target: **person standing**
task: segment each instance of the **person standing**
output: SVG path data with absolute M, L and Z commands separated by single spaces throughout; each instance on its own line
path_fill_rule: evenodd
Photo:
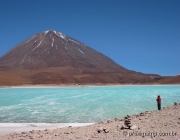
M 159 94 L 157 98 L 157 100 L 156 98 L 158 109 L 159 110 L 161 110 L 161 98 Z

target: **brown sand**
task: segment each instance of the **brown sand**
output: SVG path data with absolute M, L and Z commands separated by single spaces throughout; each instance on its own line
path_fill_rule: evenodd
M 124 118 L 115 118 L 115 119 L 97 123 L 92 125 L 80 127 L 71 127 L 71 126 L 64 128 L 60 128 L 52 130 L 48 129 L 49 130 L 34 130 L 26 132 L 8 134 L 6 135 L 0 135 L 0 140 L 56 140 L 67 140 L 71 139 L 72 140 L 76 139 L 81 140 L 97 140 L 101 139 L 108 140 L 139 140 L 143 139 L 144 140 L 180 140 L 180 105 L 176 105 L 176 106 L 165 107 L 160 111 L 157 110 L 153 111 L 147 111 L 139 114 L 135 114 L 129 117 L 130 120 L 133 127 L 130 127 L 134 130 L 126 129 L 121 129 L 122 125 L 124 125 Z

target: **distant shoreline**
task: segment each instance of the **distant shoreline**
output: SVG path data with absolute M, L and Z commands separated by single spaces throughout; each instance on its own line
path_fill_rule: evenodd
M 106 86 L 177 86 L 175 85 L 179 86 L 178 85 L 180 86 L 180 84 L 89 84 L 85 85 L 77 84 L 63 84 L 59 85 L 51 84 L 53 85 L 49 84 L 51 85 L 25 85 L 9 86 L 0 86 L 0 88 L 55 88 L 70 87 L 89 87 L 93 86 L 97 87 Z

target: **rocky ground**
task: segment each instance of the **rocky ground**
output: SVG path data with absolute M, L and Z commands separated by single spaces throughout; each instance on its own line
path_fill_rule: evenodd
M 131 116 L 127 116 L 123 118 L 115 118 L 115 119 L 97 123 L 92 125 L 81 127 L 73 127 L 69 126 L 69 127 L 52 130 L 34 130 L 27 132 L 15 133 L 4 135 L 0 135 L 0 140 L 56 140 L 72 140 L 76 139 L 81 140 L 100 140 L 98 139 L 109 140 L 142 140 L 140 139 L 147 140 L 180 140 L 180 105 L 178 104 L 169 107 L 165 107 L 161 110 L 149 111 L 143 112 L 139 114 L 135 114 Z

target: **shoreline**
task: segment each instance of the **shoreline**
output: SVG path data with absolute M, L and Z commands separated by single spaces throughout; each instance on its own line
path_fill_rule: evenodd
M 108 85 L 104 84 L 93 84 L 95 85 L 91 84 L 85 85 L 71 84 L 73 85 L 67 84 L 68 85 L 61 84 L 63 85 L 26 85 L 10 86 L 0 86 L 0 90 L 2 88 L 60 88 L 75 87 L 94 87 L 109 86 L 180 86 L 180 84 L 106 84 Z
M 66 127 L 72 126 L 73 127 L 77 127 L 86 126 L 94 124 L 95 123 L 0 123 L 0 135 L 9 134 L 14 132 L 18 133 L 17 132 L 21 133 L 19 132 L 25 132 L 33 130 L 37 130 L 54 129 Z
M 129 116 L 128 115 L 123 118 L 117 118 L 110 120 L 103 121 L 85 126 L 79 126 L 75 127 L 69 124 L 66 125 L 66 127 L 60 128 L 50 129 L 53 127 L 49 127 L 44 130 L 35 130 L 34 125 L 32 131 L 20 129 L 24 131 L 16 131 L 16 124 L 13 128 L 16 132 L 9 134 L 1 134 L 0 140 L 5 140 L 9 139 L 18 140 L 20 139 L 25 140 L 35 139 L 40 140 L 46 140 L 50 139 L 54 140 L 65 139 L 86 139 L 90 140 L 105 139 L 115 139 L 119 140 L 119 139 L 123 138 L 123 140 L 128 139 L 133 140 L 140 139 L 138 140 L 151 139 L 155 139 L 159 140 L 161 139 L 165 140 L 174 139 L 180 139 L 180 105 L 178 105 L 163 107 L 162 110 L 147 111 L 136 114 Z M 125 125 L 125 121 L 128 119 L 130 121 L 131 127 L 127 128 Z M 2 126 L 7 124 L 5 122 Z

